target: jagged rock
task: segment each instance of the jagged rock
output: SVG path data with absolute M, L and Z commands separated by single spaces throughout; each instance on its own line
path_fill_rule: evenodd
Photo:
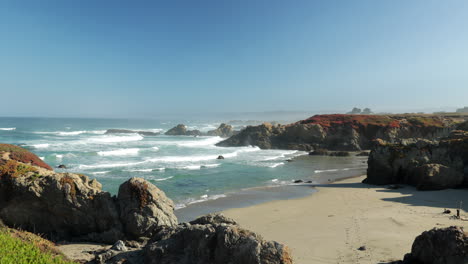
M 455 128 L 456 124 L 454 119 L 438 116 L 419 116 L 397 115 L 393 116 L 375 115 L 317 115 L 308 119 L 287 125 L 272 125 L 267 123 L 257 126 L 249 126 L 235 135 L 217 144 L 219 146 L 244 146 L 253 145 L 265 149 L 295 149 L 308 151 L 312 149 L 324 148 L 331 150 L 356 151 L 371 148 L 373 139 L 381 138 L 392 143 L 396 143 L 413 138 L 435 139 L 446 136 Z
M 224 156 L 220 155 L 216 158 L 219 159 L 225 159 Z
M 123 129 L 109 129 L 107 130 L 106 130 L 105 134 L 113 134 L 130 133 L 134 133 L 139 134 L 145 136 L 156 136 L 161 134 L 159 132 L 143 131 L 139 131 Z
M 159 189 L 145 180 L 140 178 L 132 178 L 120 186 L 117 198 L 120 210 L 120 218 L 124 226 L 124 231 L 130 238 L 149 237 L 160 229 L 165 226 L 171 227 L 176 226 L 178 222 L 176 217 L 173 213 L 174 209 L 174 203 Z
M 121 251 L 127 251 L 127 249 L 124 242 L 122 240 L 118 240 L 111 248 L 112 250 Z
M 447 228 L 436 228 L 424 232 L 415 239 L 412 246 L 411 253 L 405 256 L 404 263 L 444 264 L 453 264 L 468 263 L 468 238 L 462 227 L 451 226 Z
M 39 158 L 26 150 L 15 146 L 9 145 L 2 150 L 8 149 L 9 151 L 0 153 L 0 217 L 7 225 L 42 234 L 51 240 L 87 241 L 113 243 L 118 240 L 128 238 L 134 239 L 147 235 L 163 226 L 171 226 L 176 225 L 177 221 L 173 213 L 173 204 L 157 187 L 142 179 L 132 179 L 125 183 L 121 188 L 118 199 L 103 191 L 100 183 L 81 174 L 67 173 L 58 173 L 48 169 L 36 162 Z M 14 160 L 10 157 L 19 157 Z M 18 161 L 27 161 L 28 163 Z
M 178 125 L 172 128 L 165 133 L 165 135 L 186 135 L 187 131 L 187 127 L 186 126 L 182 124 L 178 124 Z
M 177 126 L 172 128 L 165 133 L 165 135 L 175 135 L 194 136 L 200 136 L 203 134 L 198 130 L 187 130 L 187 128 L 186 126 L 182 124 L 178 124 Z
M 400 183 L 413 185 L 423 190 L 432 190 L 465 186 L 467 185 L 468 174 L 465 168 L 468 164 L 468 132 L 453 131 L 450 137 L 442 139 L 438 142 L 425 140 L 421 140 L 407 145 L 399 144 L 391 144 L 381 140 L 375 142 L 375 146 L 371 152 L 368 161 L 367 177 L 363 182 L 373 184 L 396 184 Z
M 63 169 L 67 169 L 67 166 L 62 164 L 60 165 L 58 165 L 57 168 Z
M 232 126 L 222 123 L 217 129 L 209 131 L 207 133 L 208 136 L 213 136 L 226 137 L 230 137 L 234 135 L 235 133 Z
M 220 215 L 200 218 L 194 221 L 171 228 L 164 229 L 148 243 L 144 250 L 145 258 L 145 263 L 152 264 L 238 264 L 288 264 L 292 263 L 289 248 L 276 242 L 269 241 L 265 241 L 258 235 L 250 231 L 240 228 L 235 222 Z

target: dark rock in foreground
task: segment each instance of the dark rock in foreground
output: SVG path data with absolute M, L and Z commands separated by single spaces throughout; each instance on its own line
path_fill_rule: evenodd
M 8 225 L 36 233 L 40 233 L 53 240 L 86 241 L 113 243 L 120 239 L 131 239 L 144 236 L 151 236 L 152 232 L 158 231 L 163 225 L 172 226 L 177 225 L 177 219 L 173 213 L 174 207 L 171 201 L 157 187 L 142 179 L 134 178 L 123 184 L 117 199 L 101 189 L 101 184 L 95 180 L 90 180 L 86 175 L 70 173 L 59 173 L 37 166 L 17 161 L 11 158 L 15 153 L 0 150 L 0 218 Z M 132 189 L 135 183 L 139 183 L 141 187 L 136 190 Z M 28 156 L 36 156 L 29 152 Z M 9 150 L 15 150 L 12 145 Z
M 144 251 L 145 259 L 145 263 L 154 264 L 262 264 L 293 264 L 289 248 L 276 242 L 262 240 L 260 236 L 252 232 L 239 227 L 234 221 L 221 215 L 208 215 L 188 223 L 182 224 L 175 228 L 166 228 L 154 237 L 146 246 Z
M 424 264 L 457 264 L 468 263 L 468 239 L 467 235 L 461 227 L 452 226 L 447 228 L 436 228 L 424 232 L 416 238 L 412 246 L 411 252 L 405 256 L 403 263 Z
M 369 157 L 368 166 L 367 177 L 363 182 L 373 184 L 396 184 L 400 183 L 413 185 L 422 190 L 433 190 L 466 186 L 468 177 L 468 132 L 460 131 L 453 131 L 450 137 L 437 141 L 420 140 L 415 143 L 405 144 L 390 144 L 381 140 L 376 141 L 376 144 Z

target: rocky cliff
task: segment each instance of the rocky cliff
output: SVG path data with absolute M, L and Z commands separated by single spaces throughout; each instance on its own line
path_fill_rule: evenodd
M 132 239 L 137 237 L 150 236 L 164 226 L 177 226 L 177 219 L 173 213 L 174 207 L 172 201 L 167 198 L 164 193 L 155 186 L 143 179 L 133 178 L 122 185 L 117 197 L 112 197 L 109 193 L 102 191 L 100 183 L 81 174 L 53 172 L 49 165 L 45 166 L 37 156 L 17 146 L 2 144 L 0 150 L 0 217 L 6 224 L 29 231 L 43 234 L 47 237 L 56 240 L 80 240 L 112 243 L 119 239 Z
M 186 126 L 183 124 L 179 124 L 166 132 L 165 135 L 186 136 L 213 136 L 226 137 L 230 137 L 236 134 L 239 131 L 235 131 L 231 125 L 229 125 L 222 123 L 217 129 L 211 130 L 205 133 L 198 130 L 188 130 Z
M 369 156 L 368 165 L 367 177 L 364 182 L 374 184 L 384 184 L 403 183 L 413 185 L 422 190 L 452 188 L 456 187 L 467 186 L 468 180 L 468 132 L 464 131 L 454 130 L 450 136 L 439 141 L 420 140 L 414 143 L 404 144 L 392 144 L 381 140 L 377 140 L 374 147 Z
M 288 125 L 273 125 L 266 123 L 259 126 L 250 126 L 233 136 L 217 144 L 219 146 L 243 146 L 254 145 L 264 149 L 287 149 L 310 150 L 318 148 L 333 150 L 344 150 L 353 151 L 371 148 L 373 139 L 381 138 L 391 143 L 395 143 L 414 138 L 435 139 L 446 136 L 456 127 L 457 120 L 448 117 L 423 115 L 397 115 L 393 116 L 375 115 L 348 115 L 336 114 L 334 115 L 319 115 Z

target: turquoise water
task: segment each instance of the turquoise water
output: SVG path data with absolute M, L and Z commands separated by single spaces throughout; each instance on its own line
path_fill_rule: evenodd
M 227 148 L 214 146 L 222 139 L 218 137 L 161 136 L 142 136 L 138 134 L 104 134 L 105 130 L 113 128 L 150 131 L 163 133 L 179 123 L 184 123 L 191 129 L 198 129 L 205 132 L 218 127 L 221 121 L 148 120 L 94 119 L 0 118 L 0 142 L 20 145 L 30 150 L 54 167 L 63 164 L 67 166 L 66 170 L 55 169 L 58 171 L 67 171 L 85 174 L 100 181 L 103 185 L 103 189 L 113 194 L 117 193 L 119 185 L 131 177 L 141 177 L 148 180 L 166 192 L 169 197 L 174 200 L 178 208 L 203 201 L 212 200 L 242 192 L 251 187 L 290 185 L 293 179 L 312 180 L 317 183 L 332 179 L 362 174 L 365 170 L 364 158 L 353 157 L 345 158 L 317 157 L 307 156 L 305 152 L 286 150 L 262 150 L 256 147 L 243 147 Z M 223 155 L 225 160 L 216 160 L 217 155 Z M 244 124 L 235 123 L 239 129 Z M 295 159 L 287 163 L 288 159 Z

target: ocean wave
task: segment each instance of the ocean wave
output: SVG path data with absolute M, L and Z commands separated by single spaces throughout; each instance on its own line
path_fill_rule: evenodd
M 39 148 L 37 149 L 42 148 L 47 148 L 51 145 L 47 143 L 40 143 L 42 144 L 37 144 L 29 145 L 34 148 Z
M 210 138 L 206 138 L 199 140 L 183 142 L 176 142 L 176 145 L 183 147 L 202 147 L 213 146 L 217 143 L 223 140 L 221 137 L 208 137 Z
M 79 130 L 81 131 L 39 131 L 33 132 L 31 133 L 38 134 L 48 134 L 62 136 L 74 136 L 84 134 L 104 134 L 105 132 L 105 130 L 93 130 L 89 131 L 83 130 Z
M 285 151 L 281 153 L 279 153 L 279 155 L 271 157 L 266 157 L 268 158 L 263 159 L 263 161 L 268 161 L 280 159 L 286 158 L 286 156 L 297 156 L 293 154 L 295 154 L 299 152 L 300 151 L 294 150 L 296 151 Z M 302 156 L 302 153 L 301 154 Z
M 124 171 L 131 172 L 150 172 L 154 170 L 152 169 L 133 169 L 131 170 L 126 170 Z
M 179 203 L 175 205 L 175 209 L 181 209 L 186 207 L 189 205 L 203 202 L 211 200 L 216 200 L 221 198 L 228 197 L 224 194 L 214 195 L 208 195 L 204 194 L 206 195 L 201 195 L 199 199 L 191 198 L 188 199 L 181 203 Z
M 44 157 L 38 157 L 42 160 L 44 160 L 46 158 Z
M 279 166 L 283 165 L 285 164 L 281 162 L 279 163 L 275 163 L 267 166 L 270 168 L 275 168 Z
M 155 181 L 165 181 L 173 178 L 175 176 L 169 176 L 169 177 L 157 179 L 152 179 Z
M 329 172 L 336 172 L 341 170 L 339 169 L 330 169 L 326 170 L 314 170 L 314 173 L 318 173 Z
M 16 130 L 16 127 L 11 127 L 13 128 L 0 128 L 0 130 L 5 131 L 11 131 Z
M 201 166 L 203 168 L 215 168 L 220 166 L 222 164 L 206 164 Z
M 104 174 L 106 174 L 112 171 L 98 171 L 96 172 L 90 172 L 90 174 L 97 175 Z
M 181 167 L 181 169 L 192 170 L 197 170 L 201 169 L 201 165 L 187 165 L 189 166 L 185 166 Z
M 256 147 L 245 147 L 235 151 L 231 153 L 226 154 L 222 154 L 222 156 L 226 158 L 230 158 L 237 157 L 240 153 L 244 153 L 260 151 L 261 149 L 259 147 L 255 146 Z
M 87 139 L 88 142 L 99 143 L 117 143 L 135 141 L 139 141 L 143 139 L 144 137 L 138 134 L 128 134 L 130 135 L 122 136 L 108 135 L 104 135 L 100 137 L 96 137 Z
M 88 165 L 84 165 L 82 164 L 77 167 L 80 169 L 86 169 L 105 168 L 109 168 L 122 167 L 126 167 L 138 165 L 145 163 L 144 161 L 142 162 L 124 163 L 110 163 L 104 164 Z
M 152 149 L 157 150 L 159 150 L 159 147 L 155 146 L 153 147 L 152 148 Z
M 147 159 L 146 162 L 162 162 L 171 163 L 190 162 L 195 162 L 212 160 L 216 160 L 217 156 L 218 155 L 204 155 L 202 156 L 167 156 L 156 158 Z
M 100 151 L 96 153 L 100 156 L 133 156 L 138 155 L 139 149 L 137 148 L 129 148 L 127 149 L 119 149 L 107 151 Z

